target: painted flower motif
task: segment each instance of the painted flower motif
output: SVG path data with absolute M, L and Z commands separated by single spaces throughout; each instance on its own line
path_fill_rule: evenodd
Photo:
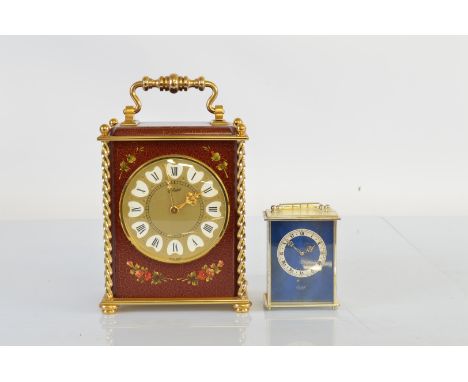
M 223 161 L 223 162 L 217 165 L 216 167 L 218 170 L 226 172 L 226 171 L 228 164 L 226 161 Z
M 150 278 L 151 282 L 151 284 L 156 285 L 158 285 L 164 282 L 171 281 L 172 281 L 172 279 L 165 276 L 161 273 L 156 271 L 154 271 Z
M 153 276 L 152 276 L 151 272 L 146 272 L 144 276 L 144 278 L 146 282 L 151 281 Z
M 142 146 L 140 147 L 136 147 L 134 151 L 134 153 L 129 153 L 125 155 L 125 159 L 120 162 L 120 172 L 119 179 L 121 179 L 122 175 L 132 169 L 131 168 L 130 165 L 136 162 L 137 158 L 136 154 L 142 152 L 144 152 L 144 147 Z
M 147 267 L 140 266 L 139 264 L 128 261 L 127 265 L 130 269 L 129 273 L 134 276 L 137 282 L 142 283 L 151 282 L 151 284 L 156 285 L 160 284 L 164 282 L 171 281 L 172 279 L 166 276 L 161 273 L 156 271 L 150 272 Z
M 226 178 L 228 178 L 227 170 L 228 166 L 228 161 L 224 158 L 223 158 L 219 152 L 215 152 L 210 146 L 203 146 L 204 150 L 210 153 L 212 161 L 217 163 L 216 168 L 218 170 L 225 173 Z
M 197 274 L 195 271 L 191 271 L 184 279 L 176 279 L 179 281 L 183 281 L 190 285 L 194 286 L 198 285 L 199 279 L 198 281 Z
M 197 275 L 197 279 L 201 281 L 205 281 L 206 280 L 208 276 L 206 272 L 202 269 L 203 270 L 198 271 Z
M 185 278 L 179 278 L 176 280 L 189 284 L 187 285 L 198 286 L 202 282 L 209 282 L 213 280 L 216 275 L 220 273 L 225 263 L 220 259 L 217 263 L 213 263 L 210 265 L 203 265 L 199 270 L 188 273 Z M 133 263 L 131 260 L 126 263 L 130 269 L 129 271 L 130 275 L 134 276 L 136 281 L 140 283 L 145 283 L 149 282 L 153 285 L 158 285 L 169 281 L 173 281 L 173 279 L 157 271 L 149 271 L 147 267 L 142 266 L 137 263 Z
M 210 265 L 204 265 L 197 271 L 193 271 L 188 274 L 185 278 L 179 278 L 176 280 L 181 281 L 193 286 L 198 286 L 200 282 L 209 282 L 213 280 L 215 276 L 221 272 L 224 263 L 220 260 L 217 264 L 213 263 Z
M 143 277 L 144 273 L 145 272 L 141 269 L 137 270 L 136 269 L 135 273 L 134 273 L 137 279 L 141 279 Z
M 136 157 L 135 156 L 131 154 L 127 154 L 126 157 L 127 162 L 130 164 L 134 163 L 136 161 Z
M 120 171 L 123 172 L 127 172 L 131 169 L 130 168 L 127 163 L 128 162 L 122 161 L 120 164 Z
M 215 274 L 215 273 L 214 269 L 210 268 L 208 268 L 204 271 L 206 272 L 206 276 L 212 278 Z

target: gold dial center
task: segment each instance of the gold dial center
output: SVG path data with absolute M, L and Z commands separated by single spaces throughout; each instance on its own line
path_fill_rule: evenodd
M 170 184 L 163 183 L 159 186 L 155 187 L 150 191 L 146 201 L 145 209 L 146 213 L 146 218 L 151 227 L 157 232 L 168 237 L 177 237 L 192 232 L 201 224 L 205 205 L 202 200 L 196 204 L 191 205 L 186 202 L 186 195 L 196 192 L 195 187 L 184 180 L 177 179 L 170 182 Z

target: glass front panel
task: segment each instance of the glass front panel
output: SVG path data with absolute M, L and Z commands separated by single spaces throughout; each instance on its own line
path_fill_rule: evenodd
M 334 221 L 271 221 L 271 302 L 305 302 L 334 303 Z

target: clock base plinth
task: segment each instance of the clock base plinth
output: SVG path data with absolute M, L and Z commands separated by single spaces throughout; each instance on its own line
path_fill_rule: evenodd
M 236 313 L 245 313 L 249 312 L 251 306 L 251 302 L 249 301 L 246 303 L 237 303 L 233 305 L 233 308 Z
M 237 313 L 246 313 L 250 310 L 251 303 L 247 298 L 243 299 L 238 297 L 214 298 L 115 298 L 109 299 L 105 297 L 100 304 L 101 309 L 104 314 L 114 314 L 120 306 L 161 306 L 200 305 L 231 305 Z
M 103 314 L 108 315 L 114 314 L 117 312 L 118 308 L 118 306 L 111 301 L 114 299 L 110 299 L 106 296 L 104 296 L 99 306 L 100 307 Z
M 116 305 L 102 305 L 101 303 L 100 307 L 102 311 L 103 314 L 108 315 L 114 314 L 117 312 L 118 308 L 118 306 Z
M 268 295 L 266 292 L 264 295 L 264 307 L 269 310 L 273 308 L 315 308 L 332 309 L 334 310 L 336 309 L 341 305 L 337 302 L 306 302 L 308 301 L 300 302 L 301 301 L 293 302 L 273 302 L 269 301 Z

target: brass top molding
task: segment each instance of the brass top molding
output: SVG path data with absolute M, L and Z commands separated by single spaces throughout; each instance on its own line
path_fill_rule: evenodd
M 125 135 L 119 136 L 111 135 L 111 130 L 115 128 L 118 124 L 117 119 L 113 118 L 109 120 L 109 124 L 102 124 L 100 127 L 100 136 L 98 136 L 97 140 L 102 142 L 121 141 L 173 141 L 177 140 L 192 141 L 208 141 L 212 140 L 217 141 L 245 141 L 249 139 L 248 135 L 246 133 L 246 127 L 241 118 L 236 118 L 233 123 L 237 133 L 236 135 L 205 135 L 201 134 L 187 135 Z
M 102 135 L 97 138 L 98 141 L 106 142 L 117 141 L 177 141 L 175 140 L 191 141 L 244 141 L 248 140 L 248 136 L 227 136 L 203 135 L 181 136 L 182 135 L 174 136 L 165 135 L 153 136 L 122 136 Z
M 340 220 L 340 218 L 336 211 L 332 209 L 329 205 L 316 202 L 311 202 L 307 203 L 291 203 L 274 205 L 269 209 L 264 211 L 264 219 L 267 220 Z
M 194 88 L 202 91 L 206 88 L 212 89 L 212 93 L 206 103 L 206 107 L 209 112 L 215 115 L 215 119 L 210 123 L 215 126 L 224 126 L 228 124 L 224 119 L 224 109 L 222 105 L 213 105 L 218 95 L 218 90 L 216 85 L 212 82 L 207 80 L 202 76 L 195 79 L 190 79 L 186 76 L 180 76 L 176 74 L 172 74 L 168 76 L 160 76 L 157 80 L 146 76 L 140 81 L 135 82 L 130 88 L 130 95 L 135 105 L 133 106 L 126 106 L 123 111 L 125 119 L 120 126 L 137 126 L 138 122 L 134 118 L 135 114 L 141 111 L 142 106 L 141 101 L 136 93 L 137 89 L 141 88 L 145 91 L 153 88 L 157 88 L 161 91 L 168 91 L 174 94 L 180 91 L 186 91 L 190 88 Z

